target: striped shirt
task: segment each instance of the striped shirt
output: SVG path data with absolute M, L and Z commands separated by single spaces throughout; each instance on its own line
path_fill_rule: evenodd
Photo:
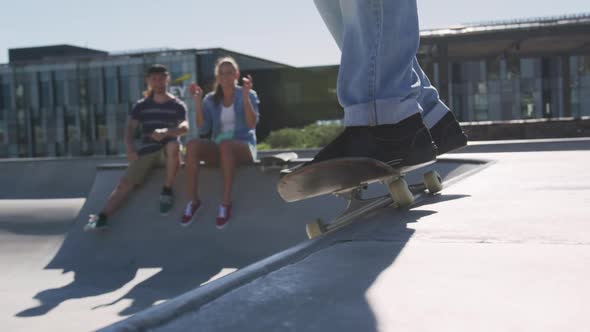
M 130 117 L 134 120 L 140 121 L 141 129 L 141 144 L 138 150 L 139 156 L 158 151 L 169 142 L 174 141 L 179 141 L 179 137 L 167 137 L 161 141 L 154 140 L 150 137 L 154 130 L 166 128 L 177 128 L 179 124 L 187 119 L 187 109 L 185 103 L 176 98 L 171 99 L 163 103 L 157 103 L 151 98 L 145 98 L 138 101 L 133 107 L 130 113 Z

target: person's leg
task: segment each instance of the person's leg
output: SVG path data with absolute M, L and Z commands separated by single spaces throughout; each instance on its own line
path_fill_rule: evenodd
M 157 164 L 160 159 L 161 151 L 156 152 L 140 156 L 138 160 L 131 162 L 121 180 L 107 201 L 104 208 L 101 212 L 109 217 L 119 208 L 121 204 L 128 196 L 135 186 L 142 184 L 150 172 Z
M 423 111 L 423 119 L 425 124 L 428 128 L 432 128 L 450 109 L 440 100 L 438 92 L 433 86 L 419 64 L 415 56 L 412 62 L 413 68 L 420 80 L 421 85 L 417 100 Z M 314 0 L 319 13 L 331 34 L 337 45 L 341 50 L 342 46 L 343 23 L 342 12 L 340 5 L 340 1 L 326 0 Z
M 420 81 L 412 65 L 419 43 L 419 33 L 416 0 L 364 0 L 346 1 L 342 0 L 340 4 L 343 19 L 342 54 L 338 80 L 338 96 L 345 112 L 344 122 L 346 126 L 370 126 L 398 123 L 414 114 L 419 113 L 420 109 L 417 101 L 420 85 Z
M 440 99 L 437 89 L 431 85 L 431 82 L 421 67 L 416 57 L 414 57 L 413 64 L 414 71 L 418 74 L 421 84 L 420 92 L 418 96 L 418 101 L 423 110 L 422 116 L 425 124 L 428 128 L 432 128 L 446 113 L 450 111 L 447 105 L 443 103 Z
M 177 174 L 180 162 L 179 158 L 180 158 L 179 144 L 177 141 L 173 141 L 166 144 L 165 149 L 166 163 L 165 161 L 166 169 L 166 178 L 164 183 L 164 187 L 168 188 L 172 188 Z
M 171 141 L 166 144 L 163 149 L 161 155 L 162 161 L 165 166 L 165 178 L 164 183 L 160 197 L 160 214 L 166 216 L 172 208 L 174 204 L 174 195 L 173 188 L 180 162 L 179 158 L 180 154 L 179 150 L 180 144 L 176 141 Z
M 250 146 L 244 142 L 236 140 L 225 140 L 219 143 L 220 157 L 220 164 L 222 171 L 224 184 L 223 185 L 223 192 L 222 203 L 220 204 L 216 220 L 216 227 L 220 229 L 224 228 L 227 224 L 231 216 L 232 202 L 232 190 L 236 166 L 243 164 L 251 163 L 253 158 Z
M 440 155 L 460 148 L 466 146 L 467 142 L 467 137 L 462 130 L 454 115 L 449 108 L 440 98 L 437 89 L 432 86 L 428 78 L 415 57 L 414 62 L 414 69 L 418 74 L 422 83 L 418 100 L 423 110 L 423 121 L 430 131 L 432 138 L 438 149 L 436 154 Z
M 342 50 L 343 19 L 342 15 L 342 11 L 339 0 L 314 0 L 315 5 L 327 28 L 331 34 L 339 49 Z
M 429 134 L 422 121 L 420 114 L 421 109 L 417 100 L 420 88 L 420 79 L 412 67 L 419 40 L 416 0 L 395 0 L 339 1 L 315 0 L 316 6 L 342 52 L 342 56 L 338 78 L 338 98 L 345 111 L 344 121 L 345 129 L 343 133 L 317 154 L 313 162 L 342 157 L 367 157 L 398 165 L 412 165 L 432 160 L 436 153 Z
M 222 171 L 224 184 L 223 185 L 223 191 L 222 204 L 231 205 L 231 197 L 234 178 L 236 166 L 252 162 L 252 155 L 247 143 L 235 140 L 224 140 L 219 145 L 220 166 Z
M 423 111 L 423 117 L 425 125 L 430 128 L 448 112 L 449 108 L 440 100 L 438 92 L 433 86 L 419 64 L 415 55 L 412 62 L 413 69 L 417 74 L 421 84 L 417 100 Z M 319 13 L 339 48 L 342 49 L 342 38 L 344 25 L 343 24 L 342 10 L 340 6 L 340 1 L 326 0 L 314 0 Z
M 201 205 L 198 188 L 198 179 L 201 166 L 199 162 L 203 161 L 207 164 L 212 165 L 218 164 L 218 156 L 219 154 L 217 145 L 209 140 L 201 139 L 193 139 L 187 143 L 187 148 L 185 164 L 185 171 L 187 179 L 187 190 L 190 201 L 187 204 L 180 221 L 181 226 L 187 226 L 191 224 L 194 216 L 195 216 Z
M 93 230 L 107 227 L 107 219 L 113 215 L 121 206 L 136 186 L 142 183 L 150 171 L 157 162 L 160 157 L 160 152 L 157 152 L 141 156 L 136 160 L 130 163 L 125 173 L 113 191 L 109 196 L 102 210 L 96 215 L 90 215 L 89 221 L 84 230 Z
M 105 205 L 101 212 L 106 217 L 111 217 L 117 209 L 121 206 L 124 201 L 134 189 L 135 185 L 128 180 L 124 178 L 120 180 L 120 181 L 109 196 Z
M 422 114 L 425 125 L 431 130 L 432 138 L 439 148 L 438 153 L 441 154 L 446 152 L 466 145 L 466 138 L 454 116 L 447 106 L 440 100 L 438 92 L 431 84 L 429 79 L 420 66 L 415 56 L 412 61 L 413 69 L 417 74 L 421 84 L 417 100 L 423 112 Z M 343 22 L 342 9 L 340 5 L 340 1 L 326 0 L 314 0 L 319 13 L 333 37 L 338 47 L 342 50 L 344 22 Z
M 198 188 L 198 178 L 201 166 L 199 162 L 203 161 L 207 164 L 217 164 L 219 153 L 217 145 L 209 140 L 199 139 L 195 139 L 187 142 L 187 148 L 185 164 L 185 170 L 187 178 L 187 191 L 189 198 L 193 203 L 197 203 L 200 199 Z

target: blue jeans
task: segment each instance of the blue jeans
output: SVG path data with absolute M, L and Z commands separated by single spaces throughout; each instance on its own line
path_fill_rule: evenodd
M 450 110 L 439 98 L 438 91 L 434 88 L 418 63 L 415 57 L 419 42 L 419 33 L 416 0 L 313 0 L 320 14 L 342 53 L 337 89 L 339 100 L 345 111 L 344 122 L 345 126 L 360 126 L 398 123 L 412 115 L 422 111 L 425 124 L 430 128 Z

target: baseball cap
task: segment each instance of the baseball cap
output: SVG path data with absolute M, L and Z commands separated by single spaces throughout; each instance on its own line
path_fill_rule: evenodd
M 158 64 L 154 64 L 150 66 L 147 71 L 146 74 L 147 75 L 158 73 L 163 73 L 168 74 L 168 70 L 164 65 Z

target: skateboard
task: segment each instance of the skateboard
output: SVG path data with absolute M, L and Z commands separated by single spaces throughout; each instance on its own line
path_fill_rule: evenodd
M 283 152 L 285 153 L 273 154 L 275 155 L 265 156 L 260 158 L 260 166 L 263 171 L 267 170 L 276 169 L 286 169 L 290 162 L 298 158 L 297 153 L 291 152 Z
M 373 210 L 393 204 L 396 208 L 402 208 L 412 205 L 416 195 L 427 190 L 431 194 L 436 194 L 442 190 L 442 179 L 436 171 L 430 171 L 424 174 L 422 183 L 408 185 L 404 178 L 406 173 L 435 162 L 435 161 L 408 167 L 393 167 L 380 161 L 368 158 L 341 158 L 320 162 L 307 166 L 296 168 L 289 172 L 284 172 L 277 186 L 280 197 L 287 202 L 293 202 L 328 194 L 333 194 L 348 201 L 347 206 L 340 216 L 329 223 L 317 220 L 306 225 L 307 234 L 310 239 L 347 225 L 357 218 Z M 363 191 L 367 189 L 368 185 L 379 181 L 388 188 L 388 194 L 370 199 L 363 198 Z

